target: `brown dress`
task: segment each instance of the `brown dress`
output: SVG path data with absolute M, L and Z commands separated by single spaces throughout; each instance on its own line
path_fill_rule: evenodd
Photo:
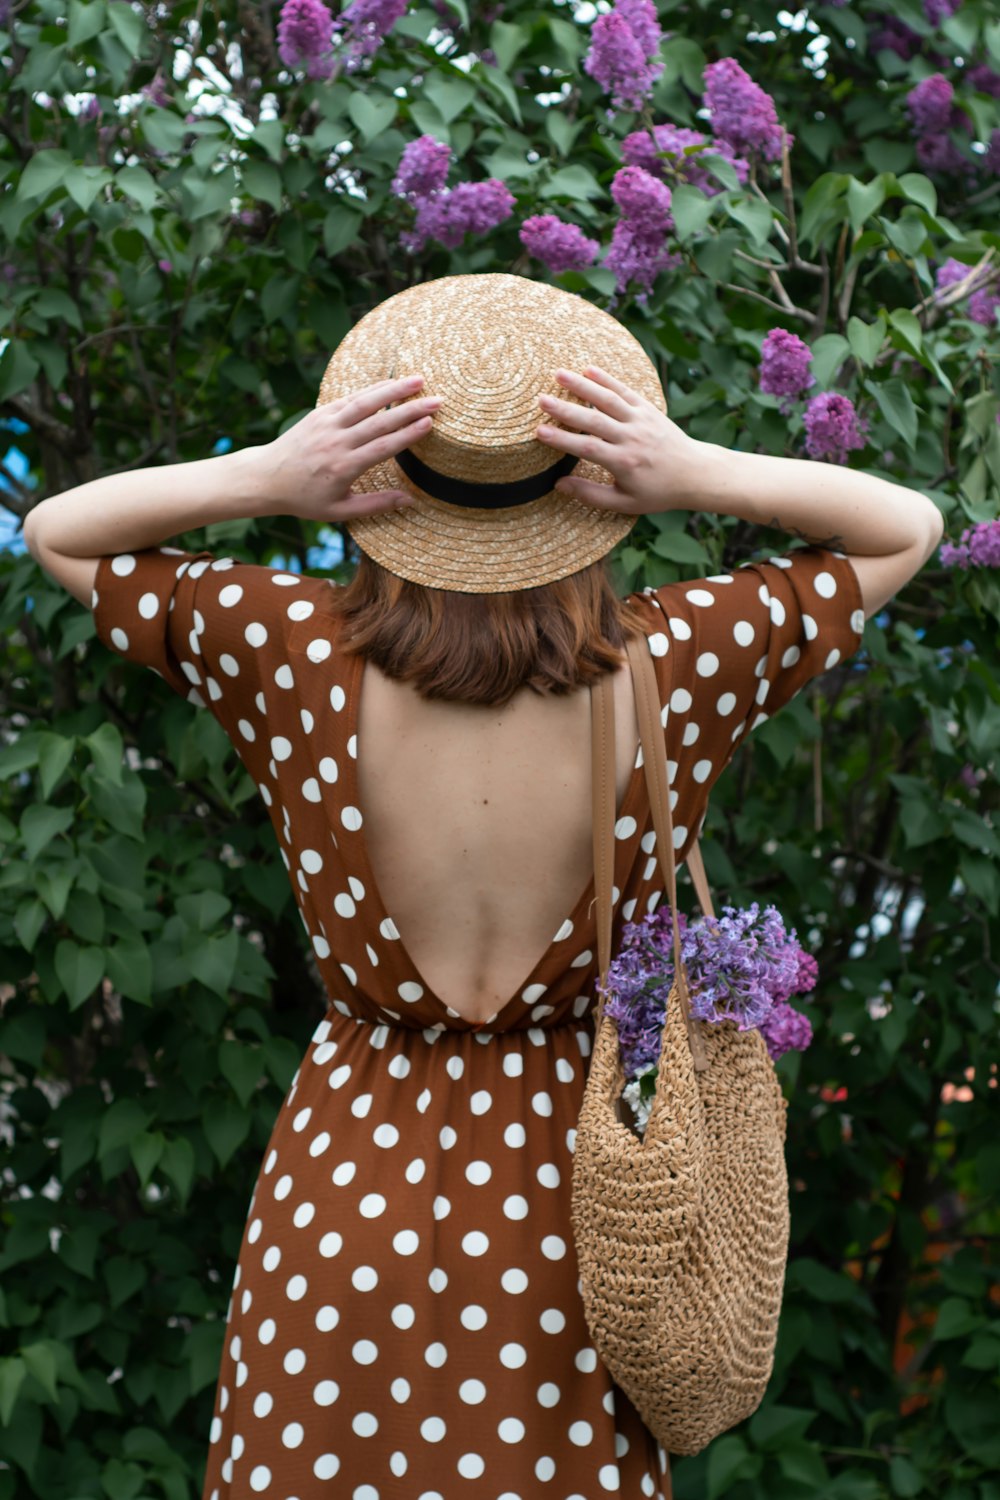
M 169 547 L 100 558 L 93 601 L 98 639 L 120 654 L 155 669 L 178 694 L 213 713 L 231 739 L 263 798 L 329 1001 L 281 1108 L 253 1191 L 235 1273 L 208 1447 L 204 1500 L 523 1500 L 670 1497 L 668 1458 L 599 1360 L 584 1321 L 570 1222 L 571 1154 L 593 1035 L 596 950 L 591 869 L 580 869 L 580 895 L 536 965 L 491 1020 L 473 1025 L 439 1000 L 417 970 L 372 877 L 358 792 L 357 710 L 362 663 L 339 650 L 328 580 Z M 813 677 L 856 652 L 865 620 L 857 576 L 844 554 L 810 546 L 732 572 L 637 593 L 659 682 L 678 863 L 701 828 L 710 789 L 740 743 Z M 624 922 L 652 911 L 663 895 L 640 754 L 615 824 L 614 947 Z

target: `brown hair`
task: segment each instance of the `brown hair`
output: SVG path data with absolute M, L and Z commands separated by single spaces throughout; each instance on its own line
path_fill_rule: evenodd
M 334 592 L 334 613 L 343 622 L 342 649 L 372 661 L 391 679 L 413 682 L 421 696 L 495 706 L 504 706 L 522 684 L 538 693 L 564 695 L 620 665 L 627 636 L 643 632 L 644 618 L 635 606 L 616 596 L 606 557 L 568 576 L 544 585 L 507 592 L 478 594 L 431 588 L 398 577 L 361 551 L 356 573 L 347 586 Z

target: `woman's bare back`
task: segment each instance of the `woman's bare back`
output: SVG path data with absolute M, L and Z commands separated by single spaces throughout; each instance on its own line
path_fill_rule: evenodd
M 438 998 L 474 1023 L 491 1018 L 530 972 L 589 883 L 592 868 L 592 810 L 590 695 L 585 687 L 565 697 L 541 696 L 522 688 L 503 709 L 422 699 L 412 686 L 389 679 L 374 664 L 365 663 L 358 712 L 358 782 L 369 858 L 382 898 L 415 965 Z M 625 662 L 615 674 L 617 806 L 621 805 L 637 757 L 638 733 L 629 669 Z

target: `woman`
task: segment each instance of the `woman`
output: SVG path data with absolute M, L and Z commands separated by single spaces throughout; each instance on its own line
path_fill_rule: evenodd
M 583 1319 L 569 1217 L 573 1140 L 593 1034 L 595 951 L 591 840 L 590 681 L 615 671 L 617 803 L 613 937 L 662 897 L 623 641 L 631 630 L 647 636 L 660 689 L 678 863 L 701 830 L 710 789 L 740 743 L 810 680 L 857 650 L 864 623 L 927 561 L 943 530 L 937 509 L 922 495 L 838 466 L 730 452 L 691 439 L 669 420 L 655 370 L 632 335 L 585 300 L 517 276 L 444 277 L 389 298 L 353 328 L 330 362 L 317 409 L 270 444 L 213 459 L 97 481 L 40 505 L 26 527 L 33 555 L 94 612 L 98 637 L 220 720 L 261 791 L 330 1003 L 283 1103 L 251 1202 L 234 1282 L 210 1441 L 204 1500 L 251 1496 L 372 1500 L 521 1500 L 670 1495 L 668 1459 L 596 1357 Z M 812 544 L 737 570 L 615 599 L 605 556 L 643 512 L 708 509 L 785 530 Z M 277 512 L 347 523 L 363 552 L 350 586 L 158 545 L 167 536 L 231 516 Z

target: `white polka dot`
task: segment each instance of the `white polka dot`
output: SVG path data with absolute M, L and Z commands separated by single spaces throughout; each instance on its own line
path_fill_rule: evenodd
M 344 807 L 341 812 L 341 820 L 345 828 L 349 831 L 358 831 L 362 826 L 362 816 L 358 808 L 352 805 Z
M 315 1386 L 313 1393 L 313 1400 L 315 1404 L 324 1407 L 332 1405 L 337 1399 L 339 1395 L 339 1385 L 331 1379 L 324 1379 Z
M 398 986 L 397 992 L 404 1001 L 411 1003 L 418 1001 L 422 998 L 424 991 L 423 986 L 417 982 L 413 981 L 406 981 Z
M 447 1362 L 447 1349 L 441 1342 L 435 1342 L 427 1347 L 424 1353 L 425 1362 L 433 1368 L 440 1368 Z
M 437 1442 L 442 1440 L 445 1435 L 446 1429 L 444 1421 L 436 1416 L 424 1420 L 420 1427 L 421 1436 L 428 1442 Z
M 340 685 L 335 685 L 331 688 L 330 695 L 330 701 L 331 705 L 335 711 L 340 712 L 343 708 L 346 701 L 346 697 L 343 689 Z
M 328 1304 L 318 1308 L 315 1320 L 315 1325 L 320 1332 L 331 1332 L 339 1323 L 339 1310 Z
M 702 759 L 695 763 L 692 774 L 694 780 L 700 783 L 704 782 L 710 776 L 712 769 L 712 761 L 708 759 Z
M 406 1331 L 414 1325 L 416 1315 L 414 1310 L 409 1304 L 398 1304 L 391 1309 L 391 1317 L 395 1326 Z
M 715 603 L 715 595 L 709 591 L 700 589 L 688 590 L 685 596 L 690 602 L 702 607 L 707 607 Z
M 473 1114 L 482 1115 L 490 1110 L 492 1103 L 492 1096 L 488 1090 L 477 1090 L 470 1097 L 470 1108 Z
M 340 1468 L 340 1460 L 335 1454 L 327 1453 L 317 1458 L 313 1466 L 313 1475 L 320 1479 L 328 1479 L 336 1476 Z
M 520 1368 L 526 1363 L 527 1355 L 523 1346 L 514 1342 L 503 1345 L 499 1355 L 501 1363 L 507 1368 L 513 1369 Z
M 373 1218 L 382 1214 L 387 1206 L 386 1200 L 382 1195 L 375 1193 L 369 1193 L 362 1198 L 358 1206 L 360 1214 L 368 1218 Z
M 386 917 L 380 924 L 379 930 L 382 937 L 387 940 L 399 940 L 399 932 L 392 918 Z
M 814 618 L 807 613 L 803 613 L 802 618 L 802 624 L 803 630 L 806 640 L 811 640 L 815 639 L 818 633 L 818 627 Z
M 711 652 L 706 652 L 699 655 L 696 662 L 696 672 L 700 675 L 706 677 L 714 675 L 718 670 L 720 665 L 718 656 Z
M 503 1209 L 505 1216 L 513 1220 L 520 1220 L 526 1218 L 529 1211 L 528 1201 L 521 1195 L 514 1194 L 507 1197 L 504 1202 Z
M 336 895 L 333 905 L 337 914 L 343 918 L 348 919 L 353 917 L 356 912 L 356 906 L 354 901 L 350 895 L 345 892 L 341 892 Z
M 482 1185 L 491 1179 L 492 1169 L 487 1161 L 479 1160 L 474 1160 L 467 1165 L 465 1174 L 469 1182 L 475 1185 Z
M 459 1474 L 466 1478 L 480 1478 L 485 1469 L 485 1462 L 479 1454 L 468 1453 L 460 1456 L 457 1466 Z
M 522 1000 L 527 1004 L 533 1004 L 537 1002 L 546 991 L 547 987 L 545 984 L 535 984 L 526 987 L 522 992 Z
M 686 712 L 691 706 L 693 700 L 690 692 L 686 689 L 682 687 L 678 687 L 672 692 L 669 705 L 671 711 L 676 712 Z
M 574 1362 L 577 1369 L 584 1373 L 592 1373 L 597 1367 L 597 1353 L 591 1346 L 577 1352 Z
M 331 1139 L 329 1132 L 323 1131 L 311 1143 L 309 1149 L 310 1155 L 315 1157 L 321 1154 L 326 1150 L 330 1143 Z
M 356 1164 L 352 1161 L 339 1163 L 332 1173 L 332 1180 L 336 1186 L 344 1186 L 350 1183 L 353 1179 L 356 1173 Z
M 271 739 L 271 754 L 276 761 L 283 761 L 289 758 L 292 753 L 292 746 L 290 741 L 286 738 L 282 736 L 276 736 Z
M 687 747 L 696 742 L 700 735 L 700 726 L 693 722 L 689 722 L 685 727 L 682 744 Z
M 557 1166 L 553 1163 L 545 1163 L 538 1167 L 536 1174 L 539 1183 L 544 1187 L 552 1189 L 558 1186 L 561 1181 L 561 1175 Z
M 305 1296 L 308 1286 L 306 1277 L 300 1274 L 291 1277 L 286 1286 L 286 1294 L 289 1299 L 295 1301 L 299 1301 Z
M 567 1248 L 566 1243 L 561 1237 L 554 1235 L 548 1235 L 541 1242 L 541 1248 L 543 1253 L 548 1259 L 557 1260 L 565 1257 Z
M 459 1391 L 460 1399 L 465 1403 L 473 1405 L 481 1403 L 485 1398 L 487 1393 L 485 1384 L 477 1379 L 467 1379 L 460 1384 Z
M 283 1361 L 283 1366 L 286 1372 L 293 1375 L 299 1374 L 306 1367 L 306 1353 L 300 1348 L 295 1347 L 287 1352 Z
M 289 1449 L 298 1448 L 304 1440 L 304 1427 L 299 1422 L 291 1422 L 283 1430 L 281 1436 L 282 1444 Z
M 862 634 L 864 630 L 866 619 L 864 609 L 860 608 L 853 611 L 850 618 L 850 624 L 853 631 L 858 634 Z
M 477 1257 L 486 1253 L 489 1248 L 489 1240 L 487 1235 L 479 1230 L 469 1232 L 462 1237 L 462 1249 L 468 1255 Z
M 606 1464 L 600 1468 L 598 1478 L 602 1488 L 611 1491 L 618 1491 L 620 1482 L 619 1470 L 617 1464 Z
M 741 620 L 736 622 L 733 628 L 733 635 L 738 645 L 746 647 L 752 644 L 755 638 L 755 631 L 753 625 L 747 621 Z
M 524 1126 L 519 1123 L 513 1123 L 504 1129 L 504 1139 L 506 1144 L 511 1147 L 520 1147 L 524 1145 L 526 1141 L 526 1134 Z
M 538 1091 L 532 1097 L 531 1103 L 534 1111 L 541 1116 L 548 1117 L 552 1115 L 553 1109 L 553 1104 L 550 1094 L 546 1091 Z
M 780 626 L 784 624 L 786 616 L 784 606 L 780 600 L 772 596 L 770 600 L 770 614 L 772 622 L 775 626 Z
M 800 648 L 796 645 L 792 645 L 786 649 L 781 658 L 781 664 L 783 668 L 787 668 L 795 664 L 800 659 Z
M 671 632 L 676 639 L 684 641 L 689 640 L 692 634 L 692 629 L 688 622 L 682 618 L 678 617 L 668 617 L 668 624 Z
M 262 1264 L 265 1271 L 272 1271 L 277 1268 L 281 1258 L 281 1252 L 279 1247 L 275 1246 L 271 1246 L 267 1250 L 264 1255 Z
M 658 632 L 648 636 L 648 644 L 650 652 L 655 656 L 663 656 L 667 653 L 669 644 L 667 636 L 663 632 Z
M 373 1133 L 373 1139 L 376 1145 L 385 1148 L 390 1148 L 396 1145 L 399 1139 L 399 1130 L 389 1122 L 382 1122 Z
M 256 1397 L 253 1404 L 253 1412 L 257 1417 L 262 1418 L 270 1414 L 273 1407 L 273 1398 L 268 1392 L 261 1392 Z
M 550 1382 L 546 1382 L 539 1387 L 537 1393 L 537 1399 L 540 1405 L 547 1408 L 554 1407 L 558 1402 L 560 1398 L 560 1392 L 558 1387 L 554 1384 Z
M 115 556 L 112 560 L 111 565 L 111 569 L 117 576 L 126 577 L 134 571 L 136 565 L 136 561 L 133 555 L 126 553 Z
M 840 660 L 840 652 L 839 648 L 833 648 L 829 653 L 826 659 L 824 667 L 825 670 L 830 668 Z
M 357 1363 L 364 1365 L 374 1364 L 378 1357 L 378 1348 L 371 1340 L 363 1339 L 356 1342 L 352 1348 L 352 1356 Z
M 359 1266 L 352 1273 L 352 1283 L 356 1290 L 364 1292 L 371 1291 L 377 1286 L 379 1278 L 375 1269 L 370 1266 Z
M 593 1430 L 590 1423 L 581 1420 L 571 1424 L 568 1434 L 572 1442 L 578 1446 L 586 1446 L 593 1440 Z
M 252 622 L 245 627 L 244 636 L 248 644 L 256 648 L 263 646 L 268 641 L 268 634 L 265 626 L 259 622 Z
M 403 1230 L 396 1233 L 393 1239 L 393 1247 L 396 1252 L 403 1255 L 409 1255 L 415 1253 L 419 1245 L 419 1237 L 414 1230 Z
M 258 1337 L 261 1343 L 268 1344 L 273 1341 L 276 1331 L 276 1324 L 274 1319 L 268 1318 L 263 1321 L 260 1326 L 258 1332 Z
M 836 581 L 832 574 L 827 571 L 823 571 L 816 575 L 814 586 L 817 592 L 824 598 L 831 598 L 836 594 L 837 586 Z
M 553 1307 L 542 1312 L 540 1319 L 540 1325 L 546 1333 L 555 1334 L 560 1332 L 564 1329 L 566 1322 L 565 1314 L 560 1310 Z
M 336 1231 L 330 1231 L 321 1238 L 319 1245 L 319 1252 L 325 1258 L 331 1258 L 338 1254 L 342 1247 L 343 1241 L 342 1235 Z
M 519 1294 L 524 1292 L 529 1284 L 527 1275 L 523 1270 L 511 1268 L 504 1272 L 501 1278 L 501 1286 L 508 1292 L 512 1294 Z
M 268 1488 L 271 1482 L 272 1477 L 271 1470 L 264 1465 L 258 1465 L 251 1471 L 249 1483 L 252 1489 L 256 1492 L 261 1492 Z
M 390 1389 L 393 1399 L 400 1403 L 404 1402 L 409 1399 L 411 1387 L 408 1381 L 402 1377 L 398 1377 L 392 1381 Z

